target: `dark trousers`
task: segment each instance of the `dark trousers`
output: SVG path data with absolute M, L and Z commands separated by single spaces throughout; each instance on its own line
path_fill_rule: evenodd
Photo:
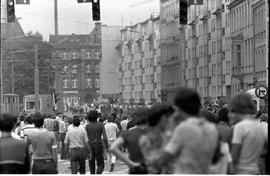
M 58 173 L 56 167 L 55 163 L 54 163 L 53 159 L 44 159 L 40 160 L 33 160 L 32 173 L 33 174 L 56 174 Z
M 64 141 L 66 134 L 67 133 L 60 133 L 60 137 L 61 147 L 61 159 L 67 159 L 67 153 Z
M 78 164 L 79 162 L 79 166 L 80 174 L 85 174 L 85 165 L 86 153 L 86 149 L 82 148 L 73 148 L 71 149 L 70 150 L 70 155 L 71 169 L 71 173 L 73 174 L 77 174 L 78 168 Z
M 92 152 L 92 157 L 90 161 L 89 159 L 89 163 L 90 173 L 93 174 L 102 174 L 102 173 L 104 169 L 104 163 L 103 150 L 103 146 L 101 141 L 100 143 L 90 144 L 90 145 Z M 96 167 L 96 161 L 97 163 L 97 170 L 95 169 Z

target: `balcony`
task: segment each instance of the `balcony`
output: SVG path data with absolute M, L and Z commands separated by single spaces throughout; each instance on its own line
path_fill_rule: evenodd
M 244 75 L 244 67 L 242 66 L 235 66 L 233 67 L 232 68 L 232 77 L 234 77 L 240 80 L 242 80 Z

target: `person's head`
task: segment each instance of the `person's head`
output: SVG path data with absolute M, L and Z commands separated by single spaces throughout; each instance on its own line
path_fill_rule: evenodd
M 25 115 L 21 115 L 19 118 L 19 119 L 21 122 L 24 121 L 25 117 Z
M 128 115 L 126 114 L 125 113 L 122 117 L 123 120 L 127 120 L 128 119 Z
M 217 124 L 218 122 L 217 116 L 213 113 L 206 110 L 201 110 L 200 112 L 200 116 L 203 117 L 208 121 L 212 123 Z
M 135 110 L 132 114 L 132 117 L 136 125 L 143 125 L 147 123 L 148 113 L 149 115 L 149 109 L 144 107 L 140 107 L 136 109 Z
M 114 122 L 117 118 L 117 114 L 114 112 L 110 114 L 112 115 L 110 116 L 113 116 L 114 120 Z
M 87 120 L 90 122 L 97 122 L 98 114 L 99 113 L 95 110 L 91 110 L 87 115 Z
M 0 131 L 9 132 L 11 132 L 14 128 L 17 123 L 17 117 L 11 114 L 7 113 L 4 113 L 0 115 Z
M 153 127 L 159 125 L 159 124 L 163 126 L 161 127 L 165 127 L 166 126 L 168 122 L 168 118 L 173 114 L 174 110 L 172 107 L 172 106 L 165 104 L 156 104 L 150 108 L 148 118 L 148 122 L 149 126 Z
M 268 122 L 268 114 L 264 113 L 260 116 L 260 121 L 263 122 Z
M 80 120 L 80 116 L 76 115 L 74 115 L 73 118 L 72 122 L 75 127 L 78 127 L 79 126 L 81 121 Z
M 108 122 L 114 122 L 115 121 L 115 117 L 111 114 L 108 114 L 107 118 Z
M 176 96 L 174 100 L 174 104 L 176 105 L 178 109 L 189 115 L 196 116 L 198 116 L 201 106 L 201 103 L 199 94 L 195 91 L 189 88 L 180 88 L 178 91 Z
M 248 94 L 244 92 L 240 93 L 234 97 L 233 98 L 231 101 L 230 106 L 229 119 L 231 124 L 233 124 L 237 123 L 243 119 L 246 115 L 251 115 L 251 116 L 256 113 L 256 107 L 253 101 L 251 96 Z
M 32 115 L 30 115 L 26 117 L 24 121 L 24 123 L 29 124 L 33 124 L 33 119 Z
M 221 108 L 218 113 L 218 118 L 219 122 L 224 122 L 229 123 L 229 119 L 228 116 L 229 111 L 228 108 Z
M 39 112 L 35 113 L 34 112 L 33 118 L 33 122 L 35 126 L 35 127 L 40 128 L 43 126 L 44 122 L 44 115 L 43 115 Z

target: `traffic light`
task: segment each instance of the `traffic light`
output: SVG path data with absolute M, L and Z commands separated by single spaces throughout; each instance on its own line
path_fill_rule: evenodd
M 78 3 L 85 3 L 92 2 L 92 0 L 77 0 Z
M 14 23 L 16 18 L 15 13 L 15 4 L 14 0 L 7 0 L 7 22 L 10 23 Z
M 185 25 L 187 24 L 187 7 L 188 3 L 187 5 L 187 0 L 180 0 L 179 9 L 180 7 L 179 16 L 179 20 L 180 24 Z
M 93 0 L 92 3 L 92 17 L 94 21 L 100 21 L 100 0 Z

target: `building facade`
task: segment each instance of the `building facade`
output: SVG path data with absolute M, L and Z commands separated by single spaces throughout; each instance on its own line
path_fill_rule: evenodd
M 119 68 L 120 95 L 122 103 L 137 104 L 149 104 L 159 102 L 161 101 L 161 81 L 160 48 L 159 17 L 155 17 L 151 16 L 151 18 L 141 23 L 136 24 L 125 28 L 121 30 L 121 43 L 118 47 L 119 52 L 120 50 Z
M 268 50 L 268 36 L 267 31 L 268 33 L 268 28 L 267 26 L 269 14 L 267 11 L 267 1 L 263 0 L 257 0 L 252 2 L 252 13 L 253 29 L 254 45 L 255 69 L 255 78 L 257 78 L 258 84 L 268 85 L 267 68 L 268 70 L 268 60 L 269 60 L 267 52 Z
M 189 5 L 188 10 L 188 23 L 185 27 L 186 46 L 185 55 L 182 60 L 182 85 L 195 89 L 199 92 L 204 103 L 210 102 L 217 103 L 228 103 L 232 97 L 241 91 L 246 91 L 260 84 L 266 85 L 267 45 L 266 39 L 267 32 L 266 27 L 267 19 L 265 13 L 266 6 L 264 0 L 259 1 L 243 0 L 204 0 L 203 5 Z
M 109 99 L 117 101 L 118 96 L 119 92 L 119 69 L 118 71 L 119 62 L 118 64 L 119 58 L 119 53 L 117 47 L 118 46 L 120 41 L 121 41 L 121 34 L 120 30 L 124 27 L 112 26 L 102 25 L 101 30 L 102 55 L 102 57 L 100 65 L 100 78 L 101 82 L 100 87 L 101 94 L 104 101 L 109 100 Z
M 94 28 L 90 34 L 82 35 L 59 35 L 57 44 L 55 46 L 55 51 L 53 55 L 54 65 L 56 72 L 56 78 L 55 82 L 56 92 L 61 94 L 61 99 L 66 111 L 67 107 L 71 107 L 75 105 L 80 105 L 85 103 L 89 104 L 99 100 L 100 92 L 100 72 L 101 50 L 101 23 L 96 23 Z M 51 35 L 50 40 L 51 43 L 56 43 L 55 36 Z
M 177 89 L 181 86 L 181 77 L 182 79 L 181 70 L 181 44 L 180 39 L 182 35 L 183 30 L 179 30 L 180 27 L 179 22 L 179 0 L 160 0 L 160 38 L 161 60 L 161 67 L 162 71 L 161 82 L 161 96 L 163 102 L 172 102 L 176 94 Z

